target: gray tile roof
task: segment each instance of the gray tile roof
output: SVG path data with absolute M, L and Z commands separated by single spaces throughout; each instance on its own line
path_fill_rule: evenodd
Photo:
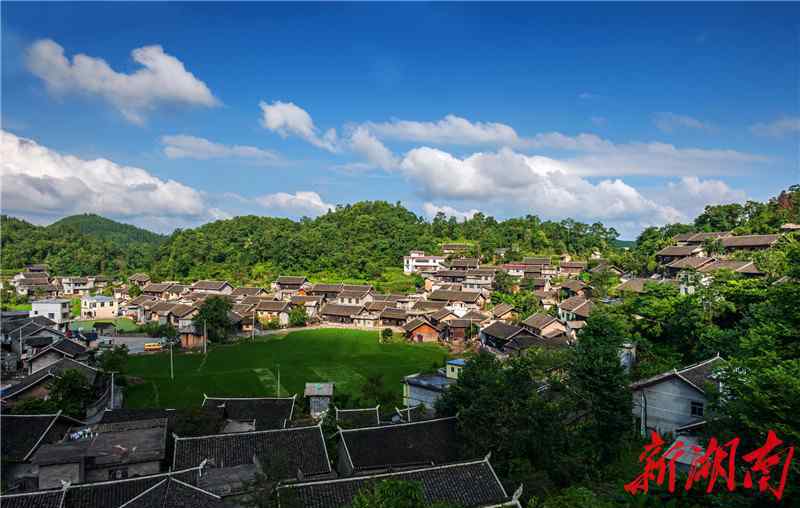
M 415 465 L 444 464 L 464 459 L 460 446 L 461 442 L 457 433 L 457 419 L 452 417 L 433 420 L 340 431 L 340 437 L 344 442 L 348 461 L 356 471 L 383 469 L 391 467 L 410 467 Z
M 281 429 L 286 428 L 293 415 L 296 396 L 280 398 L 227 398 L 205 397 L 202 404 L 203 407 L 213 407 L 222 408 L 225 418 L 240 421 L 255 421 L 255 430 Z
M 359 491 L 386 480 L 417 482 L 421 485 L 426 504 L 439 503 L 467 508 L 474 507 L 495 506 L 510 500 L 488 460 L 485 460 L 421 468 L 406 471 L 367 476 L 360 476 L 324 481 L 289 484 L 278 488 L 279 506 L 303 506 L 307 508 L 337 508 L 350 505 Z
M 207 459 L 217 468 L 223 468 L 251 464 L 257 459 L 265 471 L 269 471 L 271 477 L 284 479 L 295 478 L 300 470 L 305 476 L 327 473 L 331 470 L 320 425 L 319 426 L 256 431 L 195 437 L 179 437 L 175 438 L 173 465 L 176 469 L 184 468 Z
M 357 409 L 342 409 L 336 408 L 335 413 L 337 425 L 346 429 L 368 427 L 373 427 L 380 424 L 379 405 L 373 408 Z

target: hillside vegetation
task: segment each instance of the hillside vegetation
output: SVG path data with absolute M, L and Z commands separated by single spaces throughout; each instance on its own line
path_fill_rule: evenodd
M 545 221 L 532 215 L 500 221 L 480 213 L 461 223 L 440 213 L 429 222 L 400 205 L 379 201 L 357 203 L 340 207 L 315 219 L 304 218 L 298 221 L 276 217 L 246 216 L 213 222 L 194 229 L 176 230 L 171 236 L 164 236 L 95 215 L 73 215 L 44 228 L 6 215 L 1 217 L 3 267 L 15 269 L 30 263 L 48 263 L 54 275 L 83 275 L 99 273 L 125 276 L 137 271 L 148 271 L 155 279 L 185 281 L 206 278 L 220 278 L 236 282 L 268 283 L 280 274 L 304 274 L 318 280 L 379 280 L 386 277 L 388 269 L 401 267 L 402 259 L 412 248 L 437 253 L 444 242 L 462 241 L 470 244 L 469 254 L 492 260 L 496 248 L 511 249 L 501 261 L 519 261 L 524 255 L 569 253 L 584 258 L 598 251 L 626 270 L 645 273 L 652 268 L 652 254 L 669 243 L 675 234 L 690 231 L 732 230 L 738 234 L 775 233 L 786 222 L 800 223 L 800 186 L 794 186 L 767 202 L 710 206 L 691 224 L 675 224 L 646 228 L 633 244 L 619 242 L 617 231 L 598 222 L 591 225 L 571 220 Z

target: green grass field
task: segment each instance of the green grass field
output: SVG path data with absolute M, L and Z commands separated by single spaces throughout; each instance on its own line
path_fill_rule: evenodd
M 338 329 L 317 329 L 298 331 L 259 339 L 254 343 L 247 342 L 213 347 L 206 357 L 198 353 L 181 353 L 174 356 L 175 380 L 170 380 L 169 353 L 133 356 L 129 360 L 129 375 L 143 379 L 145 383 L 129 385 L 126 403 L 127 407 L 184 407 L 200 405 L 204 394 L 219 396 L 276 396 L 278 371 L 280 369 L 280 392 L 283 397 L 296 393 L 302 399 L 305 382 L 335 381 L 337 391 L 358 396 L 367 377 L 376 374 L 382 374 L 386 388 L 397 389 L 398 399 L 402 394 L 400 381 L 402 376 L 444 365 L 446 351 L 437 345 L 396 343 L 382 344 L 378 343 L 378 332 Z
M 31 309 L 31 305 L 30 303 L 27 303 L 23 304 L 5 304 L 3 305 L 4 309 L 6 309 L 12 311 L 30 311 Z

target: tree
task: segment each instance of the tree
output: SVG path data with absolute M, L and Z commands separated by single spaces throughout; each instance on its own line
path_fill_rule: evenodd
M 632 428 L 631 409 L 632 403 L 628 386 L 628 377 L 620 362 L 620 349 L 629 337 L 627 322 L 603 307 L 595 309 L 580 334 L 568 365 L 569 376 L 567 382 L 575 407 L 583 414 L 581 427 L 582 445 L 588 457 L 594 455 L 592 462 L 599 464 L 607 464 L 616 458 Z
M 385 341 L 391 340 L 393 336 L 393 332 L 391 328 L 385 328 L 381 331 L 381 335 L 382 341 L 387 342 Z
M 515 283 L 514 278 L 510 276 L 505 270 L 500 270 L 495 273 L 494 284 L 494 289 L 499 292 L 511 294 L 513 290 Z
M 212 296 L 203 301 L 198 310 L 193 322 L 197 330 L 206 330 L 208 339 L 213 342 L 224 342 L 233 334 L 233 324 L 229 316 L 232 306 L 228 299 L 218 296 Z
M 33 415 L 54 414 L 60 409 L 58 405 L 55 401 L 34 398 L 21 401 L 10 408 L 10 414 L 27 415 Z
M 419 482 L 410 482 L 394 480 L 385 480 L 364 487 L 355 497 L 350 505 L 350 508 L 424 508 L 428 505 L 425 501 L 422 486 Z
M 129 356 L 127 346 L 123 344 L 104 351 L 101 355 L 99 361 L 100 369 L 106 372 L 115 372 L 123 374 L 127 371 L 127 365 Z
M 289 314 L 289 322 L 290 326 L 295 327 L 301 327 L 306 326 L 308 318 L 305 306 L 301 305 L 297 305 L 292 308 Z
M 49 395 L 51 400 L 67 415 L 77 418 L 81 418 L 85 417 L 84 410 L 87 404 L 92 401 L 93 395 L 93 391 L 85 376 L 81 371 L 74 369 L 69 369 L 64 371 L 49 384 Z
M 128 288 L 128 294 L 131 298 L 135 298 L 141 295 L 142 294 L 142 290 L 139 286 L 135 284 L 131 284 Z

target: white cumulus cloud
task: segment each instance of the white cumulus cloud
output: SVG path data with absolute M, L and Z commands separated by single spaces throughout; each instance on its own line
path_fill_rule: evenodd
M 73 55 L 71 62 L 64 54 L 64 48 L 50 38 L 37 41 L 27 49 L 26 63 L 29 70 L 44 81 L 50 91 L 56 93 L 80 92 L 102 97 L 113 105 L 130 121 L 137 124 L 144 124 L 146 113 L 162 103 L 170 103 L 209 107 L 216 107 L 219 103 L 206 84 L 187 71 L 183 63 L 175 57 L 164 52 L 163 48 L 157 45 L 141 47 L 131 51 L 132 59 L 143 67 L 130 74 L 121 73 L 114 70 L 102 59 L 82 54 Z
M 800 132 L 800 117 L 783 117 L 771 122 L 765 123 L 756 123 L 749 128 L 754 135 L 780 138 L 792 134 Z
M 419 188 L 422 195 L 432 200 L 458 200 L 512 213 L 532 213 L 551 218 L 573 217 L 582 220 L 633 221 L 640 225 L 661 224 L 685 219 L 683 214 L 671 206 L 656 203 L 619 179 L 607 180 L 593 183 L 579 176 L 567 163 L 546 157 L 524 155 L 507 148 L 494 152 L 479 152 L 463 159 L 435 148 L 423 147 L 409 151 L 401 162 L 401 172 Z
M 360 126 L 355 128 L 350 137 L 350 146 L 353 151 L 366 159 L 370 165 L 373 165 L 386 170 L 390 170 L 395 168 L 400 164 L 398 160 L 387 147 L 364 127 Z
M 688 176 L 674 182 L 669 182 L 661 200 L 665 203 L 679 209 L 690 218 L 700 214 L 706 205 L 714 205 L 746 202 L 747 196 L 744 191 L 731 188 L 727 183 L 720 180 L 708 179 L 704 180 L 694 176 Z
M 317 147 L 333 152 L 338 152 L 336 129 L 330 129 L 321 136 L 309 113 L 300 107 L 291 102 L 276 101 L 271 104 L 261 101 L 259 105 L 262 111 L 261 123 L 263 127 L 284 137 L 291 135 L 297 136 Z
M 226 145 L 214 142 L 207 139 L 188 135 L 169 135 L 161 137 L 161 142 L 164 146 L 164 154 L 171 159 L 186 158 L 204 160 L 221 158 L 226 159 L 243 159 L 266 165 L 274 165 L 282 163 L 282 158 L 275 152 L 251 146 L 239 145 Z
M 441 120 L 434 122 L 423 122 L 402 120 L 380 123 L 368 123 L 364 125 L 380 137 L 391 139 L 438 144 L 472 145 L 476 144 L 513 145 L 519 143 L 519 137 L 513 127 L 500 123 L 493 123 L 472 122 L 464 118 L 453 115 L 448 115 Z
M 293 194 L 281 192 L 260 196 L 254 199 L 255 202 L 272 213 L 293 216 L 308 216 L 312 217 L 324 214 L 331 209 L 335 209 L 335 205 L 325 203 L 318 193 L 311 191 L 298 191 Z
M 115 217 L 132 218 L 178 218 L 182 220 L 198 220 L 206 216 L 203 196 L 199 191 L 173 180 L 163 180 L 140 168 L 121 165 L 106 159 L 85 160 L 71 155 L 63 155 L 33 141 L 2 130 L 2 142 L 0 146 L 0 173 L 2 177 L 2 202 L 4 212 L 33 216 L 56 216 L 88 212 Z

